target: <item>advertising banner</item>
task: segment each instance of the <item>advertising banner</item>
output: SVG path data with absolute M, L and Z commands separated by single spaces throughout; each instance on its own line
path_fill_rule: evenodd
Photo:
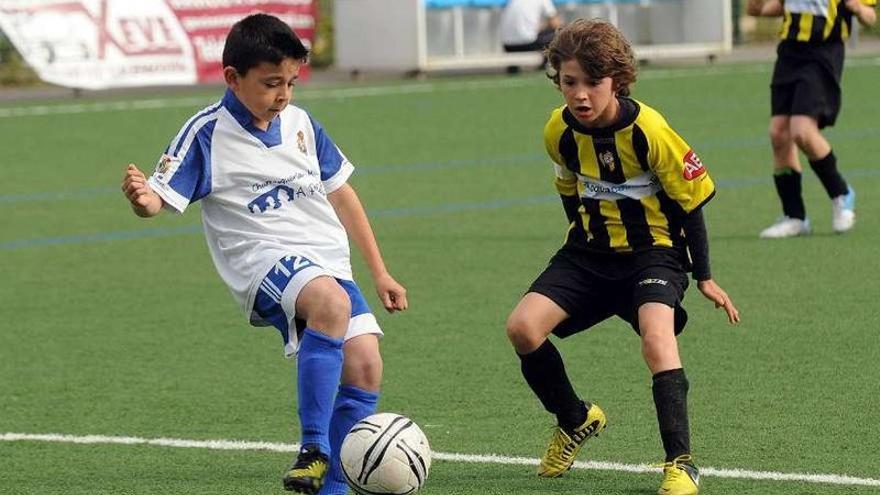
M 226 35 L 236 21 L 252 13 L 263 12 L 277 16 L 290 25 L 308 47 L 313 42 L 316 22 L 316 0 L 0 0 L 0 29 L 44 81 L 67 87 L 87 89 L 101 89 L 115 87 L 192 84 L 222 81 L 221 57 Z

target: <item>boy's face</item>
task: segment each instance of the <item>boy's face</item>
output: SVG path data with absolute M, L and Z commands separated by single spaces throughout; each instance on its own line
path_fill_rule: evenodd
M 606 77 L 598 80 L 594 79 L 585 72 L 577 60 L 572 59 L 561 62 L 559 71 L 560 87 L 567 106 L 570 111 L 583 126 L 590 128 L 607 127 L 615 122 L 619 107 L 612 78 Z
M 269 124 L 280 112 L 284 110 L 292 99 L 294 86 L 299 74 L 301 62 L 287 57 L 279 64 L 264 62 L 248 70 L 246 74 L 241 75 L 232 67 L 224 67 L 224 75 L 227 83 L 237 97 L 253 115 L 253 124 L 265 131 Z

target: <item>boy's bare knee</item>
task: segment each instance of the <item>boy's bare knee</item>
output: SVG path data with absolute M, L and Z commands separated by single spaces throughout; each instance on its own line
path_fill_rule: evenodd
M 349 296 L 341 286 L 334 280 L 327 277 L 323 277 L 310 282 L 304 289 L 297 303 L 297 313 L 304 316 L 309 327 L 336 338 L 343 338 L 347 330 L 351 315 L 351 304 Z
M 778 125 L 771 125 L 769 129 L 768 134 L 771 144 L 775 148 L 784 148 L 790 145 L 792 141 L 792 136 L 788 126 Z
M 316 325 L 328 328 L 333 327 L 337 328 L 341 327 L 341 332 L 337 331 L 339 337 L 341 338 L 346 332 L 351 315 L 351 308 L 350 301 L 347 295 L 343 291 L 342 295 L 337 294 L 329 295 L 325 298 L 325 303 L 318 308 L 309 319 L 310 321 L 314 320 Z
M 515 315 L 511 315 L 507 322 L 506 331 L 509 340 L 517 352 L 521 354 L 526 354 L 533 351 L 538 348 L 546 337 L 541 331 L 537 325 L 525 318 L 522 318 Z
M 808 132 L 802 130 L 798 130 L 791 133 L 791 139 L 796 143 L 799 148 L 804 148 L 809 142 L 810 137 Z

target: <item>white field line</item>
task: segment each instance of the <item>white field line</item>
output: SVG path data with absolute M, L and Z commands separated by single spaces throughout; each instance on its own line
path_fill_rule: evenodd
M 280 443 L 221 440 L 193 440 L 166 438 L 148 438 L 93 435 L 80 436 L 60 434 L 33 434 L 8 432 L 0 435 L 0 442 L 47 442 L 85 444 L 147 445 L 152 446 L 222 450 L 283 452 L 288 453 L 298 452 L 300 445 Z M 880 479 L 862 478 L 844 475 L 830 474 L 792 473 L 701 467 L 700 472 L 702 476 L 737 479 L 800 482 L 854 486 L 880 487 Z M 493 455 L 479 455 L 433 452 L 433 459 L 444 461 L 483 464 L 520 465 L 538 465 L 538 459 Z M 580 469 L 637 473 L 648 473 L 657 472 L 659 468 L 644 464 L 627 464 L 611 462 L 589 461 L 587 462 L 575 462 L 574 467 Z
M 434 93 L 530 86 L 549 82 L 534 78 L 497 78 L 485 80 L 457 82 L 419 83 L 411 83 L 395 85 L 321 89 L 305 89 L 295 97 L 304 101 L 317 100 Z M 186 97 L 182 98 L 161 98 L 106 102 L 82 103 L 51 105 L 36 105 L 0 108 L 0 119 L 18 117 L 64 115 L 106 112 L 148 110 L 187 107 L 200 108 L 217 100 L 213 97 Z M 649 79 L 655 80 L 702 77 L 721 75 L 756 73 L 768 73 L 772 67 L 769 62 L 763 64 L 718 66 L 703 68 L 661 69 L 644 71 L 637 76 L 643 80 Z M 880 58 L 859 58 L 846 61 L 846 68 L 867 67 L 880 65 Z

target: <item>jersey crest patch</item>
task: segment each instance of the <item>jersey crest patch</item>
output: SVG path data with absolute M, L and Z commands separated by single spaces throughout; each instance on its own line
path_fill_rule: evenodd
M 599 159 L 604 167 L 608 169 L 609 171 L 614 172 L 616 167 L 613 153 L 610 151 L 605 151 L 599 154 Z
M 694 179 L 704 174 L 706 170 L 700 159 L 693 150 L 689 150 L 685 155 L 683 159 L 684 168 L 683 173 L 684 178 L 689 181 Z
M 166 154 L 163 154 L 156 166 L 155 179 L 161 183 L 167 184 L 170 179 L 174 174 L 179 166 L 181 161 L 180 159 Z
M 302 130 L 298 130 L 300 131 L 297 131 L 297 144 L 298 148 L 303 154 L 307 154 L 307 149 L 306 147 L 304 134 Z

